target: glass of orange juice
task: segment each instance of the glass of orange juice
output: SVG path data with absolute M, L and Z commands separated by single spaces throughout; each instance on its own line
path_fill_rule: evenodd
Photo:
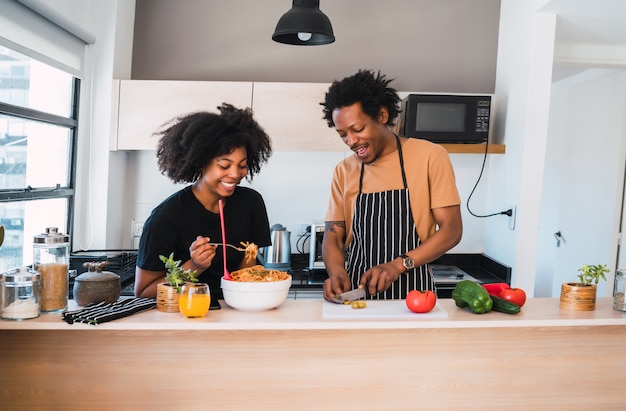
M 204 317 L 209 310 L 211 297 L 208 284 L 204 283 L 194 283 L 188 282 L 183 285 L 179 298 L 179 304 L 180 312 L 186 317 L 191 318 Z

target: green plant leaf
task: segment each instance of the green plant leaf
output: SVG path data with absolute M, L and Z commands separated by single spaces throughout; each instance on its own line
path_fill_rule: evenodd
M 166 270 L 166 282 L 176 289 L 176 292 L 180 292 L 182 286 L 187 282 L 196 282 L 200 281 L 196 278 L 197 270 L 193 270 L 183 269 L 181 266 L 182 260 L 174 260 L 174 254 L 173 252 L 167 257 L 159 255 L 160 260 L 164 263 Z
M 593 283 L 598 284 L 601 278 L 606 281 L 606 273 L 611 271 L 604 265 L 591 265 L 583 264 L 578 270 L 579 274 L 578 277 L 581 283 L 585 285 L 590 285 Z

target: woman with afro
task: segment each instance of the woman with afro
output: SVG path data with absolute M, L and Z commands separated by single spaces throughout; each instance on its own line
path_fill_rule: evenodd
M 222 299 L 220 279 L 223 275 L 223 262 L 222 251 L 216 253 L 216 246 L 208 243 L 218 243 L 222 242 L 219 206 L 219 200 L 223 201 L 227 243 L 238 245 L 242 242 L 250 242 L 262 247 L 271 245 L 269 222 L 265 205 L 260 193 L 246 187 L 240 187 L 239 183 L 246 177 L 251 181 L 272 153 L 270 139 L 260 125 L 254 120 L 250 109 L 238 109 L 227 103 L 218 107 L 220 113 L 198 112 L 179 117 L 167 123 L 155 134 L 160 137 L 156 152 L 160 171 L 175 183 L 192 183 L 166 199 L 154 209 L 145 223 L 138 250 L 134 295 L 141 297 L 156 298 L 156 285 L 165 281 L 165 267 L 159 256 L 169 256 L 173 251 L 175 260 L 181 260 L 183 269 L 197 270 L 199 281 L 208 283 L 213 299 Z M 231 271 L 256 264 L 256 259 L 246 259 L 244 253 L 228 248 L 226 258 L 227 268 Z

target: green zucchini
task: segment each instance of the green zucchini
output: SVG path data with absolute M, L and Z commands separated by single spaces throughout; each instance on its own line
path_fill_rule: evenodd
M 521 308 L 517 305 L 509 301 L 503 299 L 499 297 L 491 295 L 491 298 L 493 302 L 492 310 L 495 311 L 504 313 L 509 314 L 516 314 L 520 312 Z

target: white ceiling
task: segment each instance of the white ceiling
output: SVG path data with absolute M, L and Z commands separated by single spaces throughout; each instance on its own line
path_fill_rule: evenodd
M 610 67 L 626 69 L 626 0 L 548 0 L 542 11 L 557 14 L 557 21 L 555 39 L 556 50 L 559 55 L 555 55 L 555 64 L 553 74 L 553 81 L 558 81 L 591 68 L 602 67 L 608 67 L 603 62 L 611 61 Z
M 573 14 L 559 14 L 557 20 L 556 43 L 595 45 L 626 45 L 626 0 L 619 3 L 619 14 L 613 14 L 607 11 L 605 16 L 596 16 Z
M 626 0 L 551 0 L 544 6 L 543 11 L 554 13 L 558 14 L 556 36 L 556 42 L 563 44 L 602 45 L 616 46 L 621 45 L 626 45 Z

